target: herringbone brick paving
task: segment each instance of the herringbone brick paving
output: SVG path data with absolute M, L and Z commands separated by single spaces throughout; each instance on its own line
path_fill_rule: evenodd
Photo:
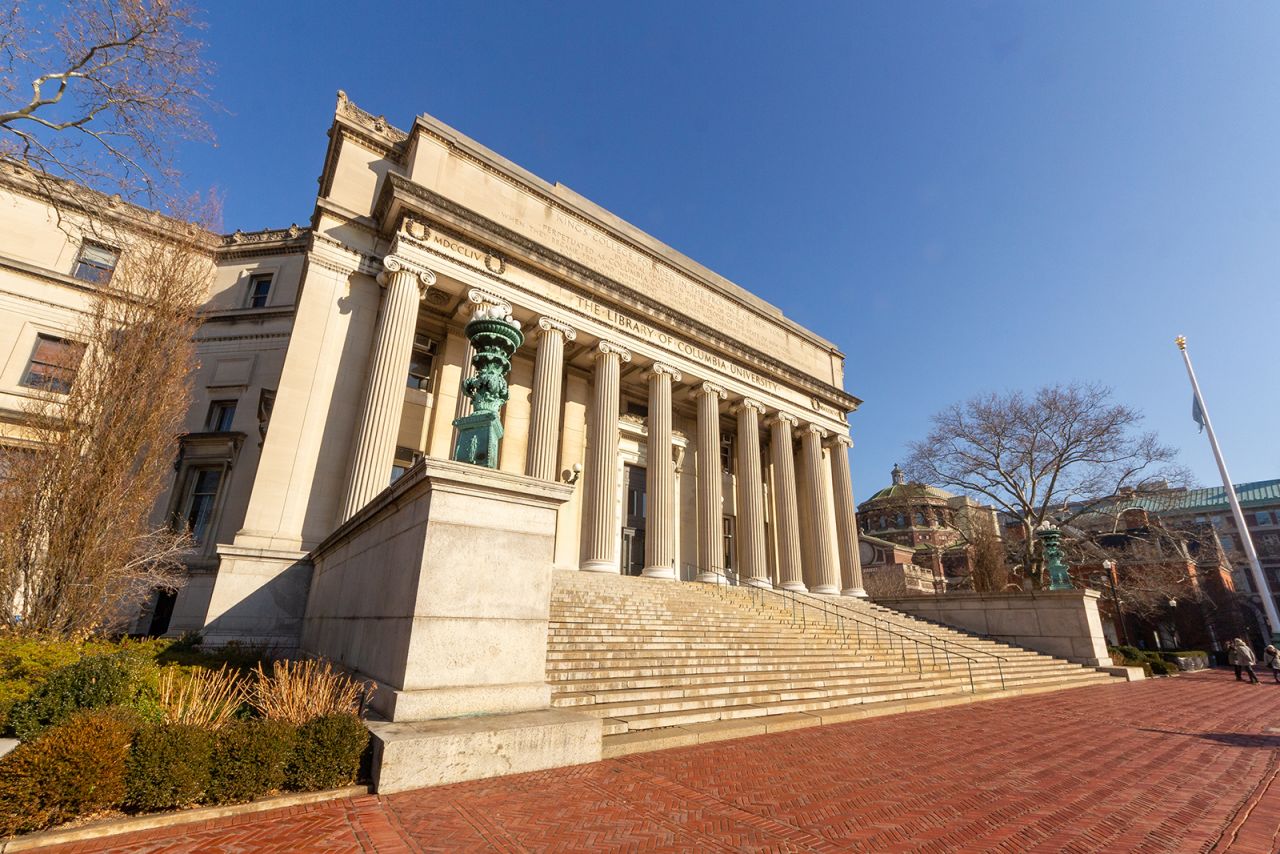
M 521 851 L 1023 852 L 1272 852 L 1280 849 L 1280 685 L 1245 686 L 1222 671 L 1126 685 L 1111 684 L 634 755 L 589 765 L 377 797 L 370 796 L 65 846 L 51 851 L 178 852 L 313 851 L 370 852 Z

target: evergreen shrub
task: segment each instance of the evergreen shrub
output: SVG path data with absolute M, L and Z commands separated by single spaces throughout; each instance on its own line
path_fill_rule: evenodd
M 246 720 L 232 723 L 218 731 L 212 756 L 211 773 L 206 799 L 209 803 L 220 804 L 247 802 L 284 787 L 287 769 L 294 753 L 297 733 L 293 725 L 282 721 Z
M 212 731 L 185 724 L 147 724 L 138 731 L 128 756 L 126 805 L 132 809 L 143 812 L 185 807 L 201 800 L 209 788 L 215 735 Z
M 14 704 L 9 715 L 8 726 L 20 741 L 29 741 L 50 727 L 60 725 L 81 710 L 117 706 L 132 707 L 145 714 L 155 715 L 155 690 L 156 669 L 153 662 L 132 652 L 120 652 L 110 654 L 92 655 L 55 670 L 25 699 Z
M 60 725 L 49 728 L 38 739 L 21 744 L 0 761 L 0 836 L 44 829 L 88 813 L 120 806 L 126 795 L 126 761 L 137 720 L 124 711 L 110 709 L 82 712 Z
M 369 734 L 361 719 L 353 713 L 337 713 L 319 717 L 298 727 L 296 745 L 288 768 L 286 784 L 289 789 L 308 791 L 335 788 L 352 784 L 357 777 L 362 756 L 368 744 Z

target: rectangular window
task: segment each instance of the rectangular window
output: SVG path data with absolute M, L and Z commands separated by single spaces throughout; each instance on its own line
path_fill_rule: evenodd
M 209 409 L 204 429 L 209 432 L 226 432 L 231 430 L 236 409 L 237 401 L 233 400 L 220 400 L 210 402 Z
M 50 335 L 38 334 L 28 366 L 20 383 L 26 387 L 43 389 L 64 394 L 70 390 L 85 350 L 85 345 Z
M 733 472 L 733 437 L 729 435 L 722 435 L 720 442 L 720 455 L 722 470 L 724 473 L 729 474 Z
M 422 458 L 423 454 L 419 451 L 401 446 L 397 446 L 393 464 L 390 482 L 394 483 Z
M 189 472 L 189 490 L 182 519 L 197 544 L 203 544 L 209 534 L 222 473 L 221 468 L 195 468 Z
M 89 282 L 104 284 L 110 281 L 119 259 L 119 254 L 118 250 L 86 241 L 81 246 L 72 274 L 74 278 Z
M 643 418 L 648 418 L 648 408 L 647 404 L 629 400 L 626 402 L 625 411 L 627 415 Z
M 734 568 L 734 517 L 725 515 L 722 519 L 723 553 L 724 555 L 724 568 L 730 570 Z
M 416 335 L 411 356 L 406 387 L 426 392 L 431 390 L 431 374 L 434 356 L 436 348 L 435 342 L 423 335 Z
M 1269 512 L 1263 511 L 1259 511 L 1255 513 L 1255 520 L 1257 525 L 1267 525 L 1271 524 L 1271 516 Z
M 250 276 L 248 285 L 246 306 L 252 308 L 261 308 L 267 305 L 273 280 L 273 273 L 255 274 Z

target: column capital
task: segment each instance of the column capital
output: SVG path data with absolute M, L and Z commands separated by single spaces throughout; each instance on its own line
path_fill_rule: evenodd
M 434 272 L 427 268 L 410 261 L 399 255 L 389 254 L 382 259 L 383 271 L 377 275 L 378 284 L 385 287 L 391 282 L 388 273 L 392 274 L 403 271 L 407 271 L 414 275 L 417 280 L 420 296 L 425 296 L 426 292 L 436 281 L 436 276 Z
M 601 356 L 618 355 L 621 362 L 630 362 L 632 357 L 631 352 L 626 348 L 619 344 L 601 339 L 597 345 L 597 357 Z
M 841 433 L 833 433 L 827 443 L 829 447 L 842 446 L 849 448 L 853 447 L 854 443 L 849 435 Z
M 799 423 L 796 417 L 785 412 L 779 412 L 765 420 L 768 427 L 778 423 L 784 423 L 793 429 Z
M 723 387 L 709 381 L 700 383 L 690 391 L 690 396 L 695 398 L 701 395 L 713 395 L 717 396 L 722 400 L 727 398 L 727 391 Z
M 494 307 L 503 309 L 505 315 L 510 316 L 513 310 L 510 302 L 497 294 L 480 288 L 471 288 L 468 292 L 468 301 L 480 308 L 487 307 Z
M 803 434 L 813 434 L 817 436 L 819 440 L 826 439 L 829 434 L 827 430 L 816 424 L 812 423 L 808 423 L 799 431 Z
M 542 334 L 549 332 L 559 332 L 567 341 L 572 341 L 576 340 L 577 332 L 574 328 L 565 323 L 547 316 L 543 316 L 538 319 L 537 325 Z
M 757 415 L 762 415 L 765 411 L 765 407 L 763 403 L 751 398 L 743 398 L 731 407 L 731 411 L 735 414 L 744 409 L 751 409 L 756 411 Z
M 670 377 L 672 382 L 680 382 L 682 379 L 682 374 L 674 367 L 664 363 L 659 362 L 655 362 L 647 369 L 646 373 L 656 375 L 666 375 Z

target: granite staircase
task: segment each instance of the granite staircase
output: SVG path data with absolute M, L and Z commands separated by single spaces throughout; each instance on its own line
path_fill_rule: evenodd
M 605 757 L 906 711 L 1104 683 L 1115 678 L 1094 669 L 933 624 L 859 600 L 825 603 L 822 597 L 793 597 L 736 586 L 677 582 L 557 570 L 552 591 L 547 660 L 553 706 L 589 713 L 602 718 Z

